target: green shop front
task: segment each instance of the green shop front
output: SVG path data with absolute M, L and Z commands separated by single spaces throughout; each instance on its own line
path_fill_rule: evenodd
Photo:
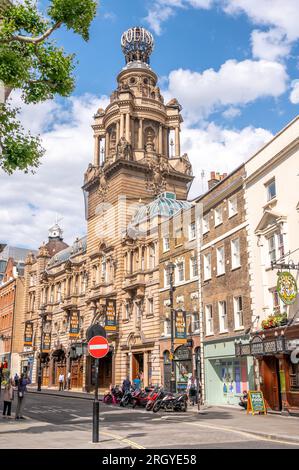
M 254 389 L 254 381 L 253 358 L 249 356 L 245 357 L 235 357 L 235 339 L 243 341 L 239 337 L 220 341 L 210 341 L 204 343 L 205 380 L 205 387 L 206 403 L 210 405 L 225 405 L 223 404 L 237 405 L 244 390 Z

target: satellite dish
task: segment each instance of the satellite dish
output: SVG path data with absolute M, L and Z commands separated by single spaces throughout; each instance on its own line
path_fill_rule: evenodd
M 86 332 L 86 338 L 88 342 L 89 340 L 95 336 L 104 336 L 102 337 L 106 338 L 106 331 L 104 327 L 97 323 L 98 324 L 94 324 L 89 327 Z

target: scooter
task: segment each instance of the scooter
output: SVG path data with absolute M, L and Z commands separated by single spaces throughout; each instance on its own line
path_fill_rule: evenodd
M 165 395 L 164 389 L 157 387 L 149 394 L 146 406 L 146 410 L 150 412 L 153 408 L 154 404 L 156 401 L 157 400 L 161 400 Z
M 133 394 L 135 390 L 136 389 L 130 388 L 132 389 L 127 390 L 124 394 L 119 403 L 120 406 L 122 407 L 126 407 L 130 405 L 133 405 Z
M 169 393 L 164 398 L 157 400 L 156 401 L 153 406 L 153 412 L 155 413 L 159 411 L 160 410 L 181 412 L 186 412 L 187 410 L 187 406 L 188 398 L 187 394 L 173 395 Z
M 120 388 L 116 386 L 117 387 L 112 387 L 110 391 L 105 394 L 103 398 L 103 402 L 107 404 L 115 404 L 113 405 L 119 404 L 123 396 L 123 393 Z
M 137 390 L 133 393 L 133 408 L 136 408 L 136 406 L 145 407 L 147 406 L 149 396 L 153 390 L 152 387 L 151 389 L 147 389 L 147 391 Z

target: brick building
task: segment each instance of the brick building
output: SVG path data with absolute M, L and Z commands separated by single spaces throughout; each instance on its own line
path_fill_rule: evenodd
M 244 191 L 243 187 L 245 172 L 244 164 L 228 175 L 211 174 L 208 192 L 195 201 L 202 206 L 202 227 L 200 272 L 201 276 L 201 292 L 203 324 L 203 341 L 205 364 L 205 399 L 208 404 L 236 404 L 243 390 L 248 390 L 253 381 L 253 363 L 252 358 L 235 358 L 235 341 L 246 341 L 251 328 L 251 311 L 248 266 L 248 256 Z

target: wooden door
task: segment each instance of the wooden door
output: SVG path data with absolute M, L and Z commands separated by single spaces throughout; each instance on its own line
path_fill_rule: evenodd
M 279 382 L 278 371 L 278 361 L 273 355 L 268 357 L 264 357 L 261 363 L 261 371 L 263 379 L 263 383 L 261 387 L 266 401 L 271 409 L 277 411 L 281 411 L 281 402 Z
M 100 359 L 99 364 L 99 387 L 102 388 L 109 388 L 112 382 L 112 355 L 113 354 L 109 353 L 108 354 L 104 359 Z
M 81 358 L 82 359 L 74 360 L 71 363 L 71 388 L 82 388 L 83 386 L 83 359 Z
M 59 375 L 62 374 L 63 374 L 65 379 L 65 384 L 66 382 L 66 366 L 65 362 L 55 362 L 55 384 L 59 384 Z
M 43 364 L 42 367 L 42 385 L 44 386 L 48 386 L 49 384 L 49 379 L 50 369 L 49 364 Z

